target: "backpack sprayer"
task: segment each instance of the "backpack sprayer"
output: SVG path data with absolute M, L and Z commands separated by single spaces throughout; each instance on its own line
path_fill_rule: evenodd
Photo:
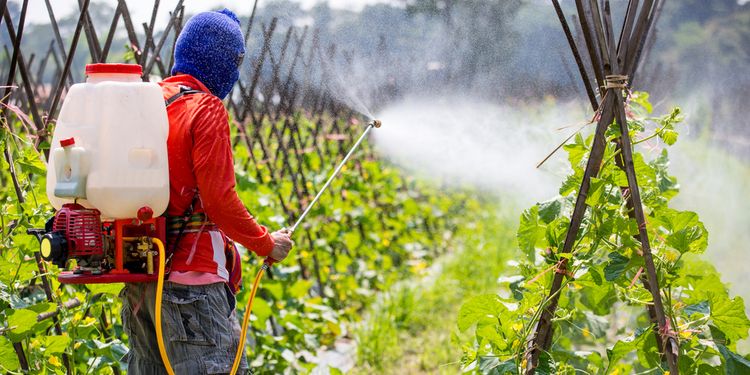
M 141 66 L 132 64 L 91 64 L 86 66 L 86 82 L 73 85 L 68 92 L 62 106 L 50 147 L 46 191 L 50 202 L 57 211 L 43 229 L 30 230 L 40 241 L 40 252 L 43 258 L 65 270 L 69 260 L 76 260 L 72 271 L 62 271 L 57 278 L 65 284 L 115 283 L 122 282 L 132 283 L 157 281 L 155 265 L 166 238 L 166 219 L 160 216 L 166 209 L 169 199 L 169 172 L 166 144 L 169 126 L 162 90 L 158 84 L 141 81 Z
M 29 229 L 28 233 L 36 236 L 40 243 L 40 254 L 46 260 L 65 270 L 69 260 L 75 260 L 75 268 L 57 275 L 61 284 L 136 283 L 156 281 L 155 326 L 160 355 L 169 374 L 174 374 L 164 346 L 161 318 L 161 310 L 166 258 L 166 218 L 161 216 L 169 203 L 169 172 L 167 160 L 167 138 L 169 126 L 162 90 L 157 84 L 141 81 L 141 66 L 129 64 L 91 64 L 86 67 L 87 81 L 71 87 L 63 104 L 52 141 L 47 178 L 47 195 L 57 211 L 42 229 Z M 290 236 L 299 226 L 371 130 L 381 126 L 380 120 L 372 120 L 318 193 L 288 232 Z M 231 373 L 235 375 L 242 358 L 252 304 L 264 272 L 276 262 L 268 256 L 255 278 L 243 321 L 240 340 Z

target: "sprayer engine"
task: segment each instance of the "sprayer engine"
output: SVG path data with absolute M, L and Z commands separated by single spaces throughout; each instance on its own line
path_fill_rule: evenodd
M 86 208 L 76 203 L 64 205 L 51 220 L 51 231 L 43 235 L 40 244 L 41 253 L 44 259 L 50 261 L 61 268 L 65 268 L 68 259 L 75 259 L 80 267 L 100 268 L 105 261 L 105 243 L 109 244 L 111 240 L 110 236 L 103 234 L 101 216 L 99 210 Z
M 154 281 L 156 277 L 154 260 L 159 255 L 150 238 L 157 238 L 164 242 L 166 234 L 164 217 L 153 217 L 153 211 L 147 207 L 141 208 L 137 214 L 137 218 L 111 221 L 103 221 L 99 210 L 88 208 L 76 203 L 67 203 L 48 222 L 44 231 L 34 231 L 40 241 L 40 253 L 44 259 L 53 263 L 63 270 L 75 261 L 72 271 L 64 271 L 59 276 L 60 283 L 97 283 Z

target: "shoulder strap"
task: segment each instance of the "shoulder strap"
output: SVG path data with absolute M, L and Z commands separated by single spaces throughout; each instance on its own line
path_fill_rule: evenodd
M 179 87 L 180 91 L 176 94 L 169 98 L 165 100 L 165 106 L 168 106 L 167 107 L 183 96 L 192 94 L 203 93 L 203 91 L 194 89 L 190 87 L 181 85 Z
M 197 202 L 199 198 L 199 192 L 196 190 L 190 203 L 183 214 L 182 218 L 183 222 L 174 241 L 171 245 L 172 245 L 168 255 L 168 262 L 174 254 L 187 226 L 188 222 L 194 211 Z M 203 93 L 203 91 L 194 89 L 188 86 L 180 85 L 178 93 L 165 100 L 165 106 L 169 106 L 183 96 L 192 94 Z

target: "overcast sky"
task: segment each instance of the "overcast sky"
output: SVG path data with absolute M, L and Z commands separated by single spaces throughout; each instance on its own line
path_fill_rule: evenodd
M 183 0 L 187 13 L 192 13 L 216 8 L 222 6 L 229 8 L 239 14 L 248 15 L 252 8 L 253 0 Z M 133 20 L 136 25 L 149 20 L 153 8 L 154 0 L 127 0 L 128 7 L 133 16 Z M 34 23 L 49 23 L 49 18 L 44 1 L 29 1 L 27 19 Z M 393 0 L 327 0 L 331 7 L 355 10 L 360 10 L 364 5 L 382 2 L 393 2 Z M 61 18 L 78 10 L 78 0 L 55 0 L 51 2 L 56 18 Z M 165 22 L 168 18 L 168 12 L 174 8 L 179 0 L 161 0 L 159 10 L 158 21 Z M 323 0 L 294 0 L 302 3 L 303 7 L 308 8 Z M 263 6 L 264 1 L 260 0 L 259 6 Z M 107 0 L 114 4 L 116 4 L 116 0 Z M 96 3 L 102 0 L 91 0 Z

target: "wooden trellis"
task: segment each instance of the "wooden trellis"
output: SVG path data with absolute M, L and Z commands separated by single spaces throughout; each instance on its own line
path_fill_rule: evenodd
M 619 126 L 621 134 L 615 141 L 618 154 L 615 164 L 626 173 L 628 184 L 620 189 L 627 203 L 628 215 L 637 222 L 639 232 L 637 238 L 641 243 L 645 269 L 640 281 L 653 297 L 653 304 L 648 306 L 648 314 L 654 327 L 658 348 L 667 364 L 671 374 L 679 374 L 678 362 L 679 346 L 666 317 L 650 245 L 642 203 L 634 166 L 623 92 L 627 92 L 632 86 L 650 31 L 660 11 L 663 1 L 657 0 L 629 0 L 620 34 L 616 39 L 613 28 L 610 1 L 604 0 L 600 3 L 596 0 L 576 0 L 577 18 L 588 55 L 586 62 L 580 52 L 583 48 L 576 43 L 558 0 L 552 0 L 574 57 L 592 108 L 599 115 L 591 149 L 563 247 L 559 249 L 559 253 L 571 253 L 587 207 L 586 202 L 592 178 L 596 177 L 599 171 L 606 146 L 605 132 L 614 120 Z M 558 304 L 563 280 L 567 269 L 568 258 L 562 258 L 554 275 L 548 296 L 544 300 L 540 317 L 535 329 L 529 340 L 526 353 L 526 374 L 534 374 L 539 363 L 540 355 L 551 348 L 554 328 L 553 321 Z

